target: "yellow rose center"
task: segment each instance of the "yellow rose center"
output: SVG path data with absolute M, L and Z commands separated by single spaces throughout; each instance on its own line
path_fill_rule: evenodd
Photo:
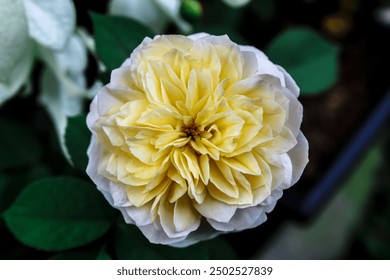
M 192 123 L 192 124 L 182 126 L 182 130 L 186 135 L 192 139 L 196 139 L 194 138 L 197 137 L 201 135 L 201 131 L 200 133 L 198 126 L 196 124 Z

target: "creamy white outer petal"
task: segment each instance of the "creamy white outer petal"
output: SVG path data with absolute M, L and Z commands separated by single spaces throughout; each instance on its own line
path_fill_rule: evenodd
M 91 137 L 91 142 L 88 148 L 87 153 L 89 159 L 87 167 L 86 172 L 91 179 L 96 185 L 98 190 L 102 192 L 104 196 L 111 205 L 115 207 L 113 198 L 110 192 L 109 186 L 111 181 L 98 173 L 99 165 L 99 160 L 101 153 L 101 149 L 95 137 Z M 90 114 L 87 115 L 90 116 Z
M 213 45 L 226 45 L 230 46 L 235 45 L 239 47 L 238 45 L 231 41 L 227 34 L 218 36 L 214 35 L 209 35 L 200 37 L 199 39 L 201 39 L 212 44 Z M 203 34 L 202 32 L 201 34 Z
M 99 118 L 100 117 L 98 113 L 97 106 L 97 99 L 98 93 L 93 99 L 90 105 L 90 110 L 88 114 L 87 115 L 87 120 L 86 120 L 88 128 L 89 128 L 92 133 L 93 131 L 93 126 Z M 91 141 L 92 144 L 92 140 L 95 139 L 94 134 Z
M 98 114 L 101 116 L 105 114 L 109 111 L 111 107 L 121 102 L 118 98 L 111 94 L 109 86 L 110 86 L 110 84 L 108 85 L 103 87 L 98 93 L 96 97 Z
M 244 45 L 239 45 L 241 51 L 245 52 L 249 52 L 253 53 L 257 56 L 264 59 L 268 59 L 268 58 L 265 54 L 265 53 L 258 49 L 252 46 Z
M 309 161 L 308 154 L 309 148 L 307 139 L 305 137 L 302 132 L 300 132 L 297 137 L 298 142 L 295 147 L 288 152 L 289 157 L 290 157 L 293 164 L 292 165 L 292 180 L 291 184 L 293 185 L 298 181 L 302 174 L 304 170 L 304 169 Z
M 112 181 L 109 181 L 109 188 L 108 186 L 109 192 L 113 199 L 113 206 L 118 207 L 124 207 L 132 205 L 128 202 L 126 190 L 124 186 L 119 184 Z
M 140 207 L 137 207 L 139 208 L 133 206 L 123 207 L 122 208 L 133 221 L 134 224 L 140 227 L 141 226 L 147 226 L 151 224 L 152 224 L 152 222 L 150 212 L 150 208 L 148 205 L 144 205 Z M 127 200 L 127 197 L 124 198 Z
M 196 243 L 197 243 L 202 240 L 203 241 L 212 239 L 218 236 L 219 235 L 226 233 L 224 232 L 215 230 L 214 228 L 210 226 L 207 222 L 203 221 L 197 230 L 192 232 L 183 240 L 178 242 L 170 243 L 169 245 L 171 246 L 180 248 L 187 247 Z
M 101 149 L 99 145 L 94 137 L 92 137 L 91 142 L 88 148 L 87 153 L 89 159 L 87 167 L 86 172 L 91 179 L 97 187 L 98 190 L 102 193 L 105 198 L 110 204 L 113 207 L 118 209 L 122 214 L 126 223 L 133 224 L 136 222 L 129 216 L 126 207 L 117 206 L 118 203 L 127 200 L 127 197 L 118 198 L 120 197 L 114 198 L 110 191 L 110 180 L 101 175 L 97 172 L 99 164 L 99 158 L 101 153 Z M 92 119 L 95 117 L 88 115 Z M 124 193 L 118 193 L 119 195 Z M 128 203 L 125 203 L 124 206 L 126 205 Z
M 176 231 L 174 228 L 173 222 L 172 220 L 172 225 L 169 223 L 165 223 L 164 220 L 165 217 L 164 216 L 160 216 L 160 223 L 164 232 L 167 236 L 168 237 L 172 239 L 181 238 L 186 238 L 190 233 L 194 231 L 198 228 L 200 224 L 200 220 L 198 220 L 194 223 L 190 227 L 185 230 L 181 231 Z
M 303 113 L 303 107 L 296 97 L 292 94 L 290 90 L 286 88 L 283 88 L 282 90 L 284 94 L 289 100 L 289 105 L 286 126 L 292 133 L 296 138 L 300 132 L 300 124 L 302 123 Z
M 242 209 L 238 209 L 231 219 L 227 223 L 223 223 L 219 222 L 209 219 L 208 220 L 212 227 L 213 227 L 217 230 L 222 231 L 240 231 L 246 229 L 252 228 L 256 225 L 261 221 L 265 222 L 266 218 L 264 208 L 261 206 L 254 206 Z
M 120 68 L 115 69 L 111 72 L 110 79 L 110 84 L 126 87 L 129 86 L 129 80 L 128 76 L 131 75 L 131 67 L 127 65 L 123 64 Z M 128 61 L 130 61 L 130 59 L 125 60 Z
M 87 152 L 89 159 L 86 171 L 89 176 L 110 204 L 115 208 L 119 209 L 123 215 L 127 223 L 135 224 L 138 226 L 145 226 L 150 224 L 150 210 L 146 207 L 141 207 L 137 208 L 132 206 L 128 200 L 126 191 L 124 187 L 116 183 L 112 182 L 98 173 L 99 164 L 99 160 L 101 153 L 101 149 L 95 137 L 92 138 Z M 93 127 L 95 123 L 99 118 L 98 107 L 98 95 L 93 100 L 90 106 L 90 111 L 87 117 L 87 125 L 93 133 Z
M 157 223 L 155 223 L 139 227 L 140 230 L 151 243 L 159 244 L 172 245 L 176 243 L 178 243 L 186 239 L 186 236 L 179 237 L 175 238 L 170 238 L 163 230 L 158 228 L 156 224 Z
M 14 82 L 10 80 L 13 72 L 17 65 L 20 67 L 20 62 L 24 60 L 26 55 L 31 47 L 30 39 L 28 35 L 28 28 L 23 5 L 22 0 L 16 0 L 12 1 L 8 0 L 0 0 L 0 55 L 0 83 L 6 86 Z M 0 99 L 5 99 L 4 97 L 0 96 Z M 16 80 L 14 76 L 12 80 Z
M 228 222 L 233 216 L 236 211 L 237 207 L 238 206 L 228 205 L 225 203 L 218 201 L 210 196 L 206 196 L 206 197 L 202 203 L 200 204 L 195 203 L 194 205 L 197 211 L 203 216 L 208 219 L 211 219 L 220 222 Z
M 263 52 L 256 48 L 251 46 L 245 46 L 239 45 L 241 51 L 250 52 L 254 53 L 256 57 L 257 61 L 257 68 L 256 75 L 270 75 L 275 77 L 279 79 L 282 86 L 285 87 L 286 85 L 285 77 L 283 72 L 274 64 L 273 64 Z
M 203 32 L 199 32 L 201 33 L 195 33 L 188 36 L 186 37 L 188 38 L 194 41 L 195 41 L 206 36 L 210 36 L 210 34 Z
M 287 88 L 293 93 L 295 97 L 298 97 L 300 92 L 300 89 L 293 78 L 291 76 L 282 66 L 278 65 L 276 65 L 280 72 L 281 71 L 283 74 L 285 79 L 286 87 Z

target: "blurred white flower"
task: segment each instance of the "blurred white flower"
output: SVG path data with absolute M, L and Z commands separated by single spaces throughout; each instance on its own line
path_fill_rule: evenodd
M 221 0 L 224 2 L 228 5 L 235 8 L 241 7 L 248 4 L 251 0 Z
M 179 0 L 111 0 L 109 7 L 109 13 L 116 15 L 120 15 L 129 17 L 142 23 L 147 26 L 156 33 L 162 33 L 165 29 L 169 22 L 174 22 L 181 30 L 183 32 L 187 33 L 191 31 L 191 27 L 190 24 L 183 20 L 180 15 L 180 9 L 181 1 Z
M 0 0 L 0 50 L 1 54 L 0 67 L 0 105 L 13 96 L 25 85 L 29 82 L 29 75 L 35 59 L 40 59 L 44 64 L 45 68 L 41 77 L 41 86 L 39 100 L 46 108 L 53 121 L 64 156 L 71 161 L 64 142 L 65 129 L 67 124 L 67 117 L 80 114 L 82 110 L 82 102 L 85 97 L 90 97 L 95 89 L 87 90 L 84 72 L 87 65 L 87 52 L 85 43 L 75 32 L 75 10 L 72 0 Z
M 27 81 L 34 59 L 36 42 L 37 43 L 50 49 L 56 50 L 63 49 L 74 29 L 75 21 L 75 14 L 73 3 L 68 0 L 55 0 L 51 1 L 37 0 L 0 0 L 0 51 L 1 55 L 0 62 L 0 105 L 8 99 L 15 95 Z
M 296 183 L 308 161 L 308 144 L 300 129 L 302 118 L 302 107 L 298 100 L 299 89 L 288 73 L 282 68 L 274 64 L 259 50 L 253 47 L 236 45 L 226 36 L 212 36 L 203 33 L 189 36 L 171 35 L 157 36 L 153 39 L 147 38 L 134 51 L 121 67 L 112 72 L 110 83 L 101 89 L 93 100 L 86 122 L 93 134 L 88 152 L 89 158 L 87 173 L 112 206 L 121 211 L 127 223 L 136 224 L 151 242 L 181 247 L 189 245 L 225 232 L 238 231 L 258 226 L 266 220 L 266 214 L 272 210 L 285 189 Z
M 97 82 L 89 89 L 86 88 L 86 80 L 84 73 L 87 63 L 87 51 L 84 42 L 78 34 L 73 34 L 64 49 L 58 51 L 54 51 L 46 48 L 39 48 L 40 56 L 48 67 L 44 71 L 41 78 L 41 94 L 39 98 L 41 104 L 45 106 L 54 123 L 62 150 L 67 159 L 71 162 L 71 160 L 65 144 L 65 131 L 67 124 L 67 118 L 82 113 L 83 109 L 82 105 L 85 98 L 91 98 L 94 93 L 101 87 L 101 83 Z

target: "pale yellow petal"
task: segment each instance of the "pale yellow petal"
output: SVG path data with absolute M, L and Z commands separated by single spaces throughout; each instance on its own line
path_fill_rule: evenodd
M 195 210 L 192 205 L 192 203 L 189 198 L 188 196 L 183 196 L 175 202 L 174 210 L 174 214 L 173 218 L 176 231 L 177 231 L 181 232 L 186 230 L 195 224 L 199 222 L 199 214 Z
M 232 184 L 225 178 L 220 170 L 216 164 L 212 161 L 210 163 L 210 180 L 217 189 L 223 194 L 232 198 L 237 198 L 238 196 L 238 190 L 236 184 Z
M 239 171 L 245 174 L 258 175 L 262 174 L 258 164 L 258 163 L 252 152 L 248 152 L 232 157 L 223 157 L 220 159 L 230 167 Z

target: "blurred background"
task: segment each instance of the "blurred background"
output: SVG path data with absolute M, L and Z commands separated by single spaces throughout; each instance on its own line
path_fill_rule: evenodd
M 308 139 L 310 147 L 310 161 L 300 181 L 285 193 L 273 212 L 268 215 L 268 221 L 257 228 L 224 236 L 219 240 L 231 249 L 231 258 L 250 259 L 390 259 L 390 134 L 389 130 L 390 90 L 390 0 L 212 0 L 124 0 L 96 1 L 74 0 L 74 25 L 67 36 L 76 36 L 73 47 L 58 48 L 35 34 L 29 35 L 35 52 L 24 80 L 12 87 L 0 80 L 0 151 L 0 212 L 6 211 L 27 184 L 42 177 L 70 175 L 84 178 L 85 174 L 68 164 L 67 157 L 82 163 L 86 158 L 75 159 L 73 150 L 65 147 L 67 127 L 78 122 L 77 117 L 87 112 L 89 101 L 98 86 L 108 82 L 110 67 L 99 60 L 99 46 L 94 43 L 94 25 L 90 12 L 129 18 L 141 24 L 156 34 L 206 32 L 217 35 L 228 34 L 231 39 L 239 44 L 252 45 L 264 51 L 272 61 L 287 69 L 301 88 L 300 100 L 304 107 L 303 132 Z M 11 259 L 67 257 L 24 245 L 8 230 L 2 217 L 0 221 L 0 259 Z M 82 248 L 82 254 L 67 256 L 71 258 L 92 258 L 88 246 Z M 105 243 L 108 257 L 115 258 L 115 250 Z M 66 61 L 76 57 L 81 57 L 72 65 L 67 65 Z M 0 29 L 0 39 L 7 36 L 5 29 Z M 94 242 L 101 247 L 102 240 Z M 80 143 L 83 148 L 89 143 Z

